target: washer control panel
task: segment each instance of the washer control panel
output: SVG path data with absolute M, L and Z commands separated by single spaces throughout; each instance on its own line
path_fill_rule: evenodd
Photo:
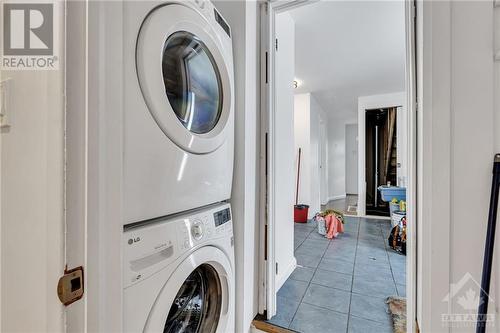
M 232 237 L 232 225 L 230 205 L 224 203 L 187 214 L 178 215 L 169 219 L 158 219 L 127 228 L 124 232 L 124 251 L 124 282 L 126 287 L 138 282 L 167 266 L 188 251 L 213 239 L 225 237 Z

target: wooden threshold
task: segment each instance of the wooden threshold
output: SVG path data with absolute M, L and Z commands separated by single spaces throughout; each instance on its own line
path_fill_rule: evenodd
M 274 325 L 268 322 L 258 319 L 254 319 L 252 322 L 253 326 L 259 330 L 270 333 L 295 333 L 295 331 L 294 331 Z

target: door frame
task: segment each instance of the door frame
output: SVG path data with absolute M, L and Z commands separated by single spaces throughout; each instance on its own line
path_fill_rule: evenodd
M 277 13 L 309 4 L 315 1 L 295 0 L 268 0 L 260 5 L 260 71 L 261 115 L 260 134 L 261 138 L 260 155 L 260 210 L 259 214 L 261 230 L 260 250 L 259 299 L 259 311 L 269 319 L 276 314 L 275 265 L 275 239 L 276 233 L 274 215 L 274 185 L 275 163 L 273 159 L 275 148 L 274 130 L 275 90 L 275 45 L 275 17 Z M 407 171 L 408 175 L 407 196 L 408 207 L 407 216 L 409 221 L 407 230 L 408 234 L 407 246 L 411 255 L 406 260 L 407 270 L 406 293 L 411 302 L 407 302 L 407 332 L 414 332 L 416 325 L 416 246 L 417 200 L 417 105 L 416 58 L 417 46 L 415 42 L 416 15 L 415 0 L 405 0 L 405 43 L 406 47 L 405 80 L 406 92 L 404 99 L 408 114 L 407 121 L 408 132 L 407 161 Z M 361 155 L 359 148 L 357 153 Z
M 375 111 L 382 108 L 401 107 L 403 108 L 403 112 L 407 112 L 408 110 L 405 91 L 400 93 L 388 94 L 360 97 L 358 100 L 358 208 L 358 216 L 362 217 L 366 216 L 366 176 L 365 172 L 366 164 L 366 112 Z
M 65 263 L 69 269 L 80 266 L 84 267 L 84 296 L 66 308 L 66 332 L 121 332 L 123 315 L 122 306 L 123 283 L 122 278 L 122 262 L 123 206 L 122 202 L 123 138 L 123 80 L 122 76 L 123 58 L 123 1 L 66 1 L 66 48 L 65 52 L 66 124 L 65 152 L 66 156 L 65 185 L 66 232 Z

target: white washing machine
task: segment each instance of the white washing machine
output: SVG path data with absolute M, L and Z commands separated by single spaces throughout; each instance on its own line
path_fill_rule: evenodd
M 209 1 L 124 1 L 124 170 L 124 224 L 133 223 L 189 210 L 229 199 L 232 185 L 234 137 L 234 81 L 231 30 L 226 21 Z
M 181 215 L 169 220 L 159 220 L 143 226 L 139 225 L 126 228 L 124 241 L 124 331 L 131 332 L 199 333 L 211 333 L 234 332 L 235 295 L 234 290 L 234 257 L 231 212 L 229 204 L 219 204 L 203 210 L 186 215 Z

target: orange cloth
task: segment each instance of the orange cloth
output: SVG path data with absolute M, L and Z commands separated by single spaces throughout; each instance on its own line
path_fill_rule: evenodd
M 343 225 L 341 221 L 333 214 L 328 214 L 330 215 L 325 216 L 325 224 L 327 231 L 326 235 L 324 236 L 330 239 L 337 237 L 339 233 L 343 233 L 344 231 Z

